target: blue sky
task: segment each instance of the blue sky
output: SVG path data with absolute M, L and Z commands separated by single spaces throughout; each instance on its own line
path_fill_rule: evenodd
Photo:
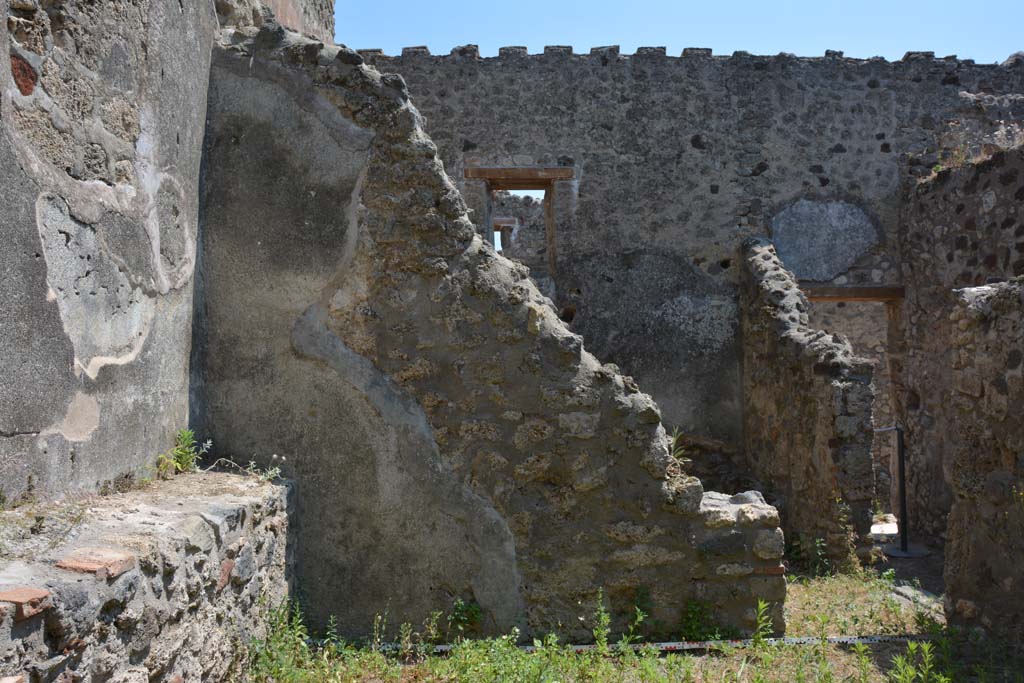
M 447 54 L 455 45 L 478 43 L 484 56 L 494 56 L 501 45 L 524 45 L 539 53 L 545 45 L 573 45 L 577 52 L 586 53 L 591 47 L 618 44 L 628 54 L 640 46 L 666 46 L 670 55 L 679 55 L 684 47 L 711 47 L 717 55 L 742 50 L 757 54 L 794 53 L 801 56 L 821 56 L 826 49 L 844 50 L 847 56 L 898 59 L 908 50 L 932 50 L 939 56 L 952 54 L 982 62 L 1000 62 L 1016 51 L 1024 51 L 1024 0 L 936 0 L 928 3 L 915 0 L 764 0 L 758 1 L 690 0 L 471 0 L 338 0 L 336 12 L 337 41 L 354 48 L 382 48 L 389 54 L 398 54 L 404 46 L 427 45 L 434 54 Z

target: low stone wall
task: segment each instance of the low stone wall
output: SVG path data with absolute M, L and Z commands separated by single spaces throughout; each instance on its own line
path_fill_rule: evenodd
M 115 683 L 224 681 L 250 638 L 262 635 L 268 610 L 287 598 L 290 568 L 288 487 L 228 474 L 190 474 L 125 493 L 59 505 L 28 505 L 0 515 L 0 680 L 45 681 L 111 681 Z
M 847 339 L 810 328 L 807 299 L 801 292 L 793 275 L 782 265 L 770 240 L 755 237 L 744 243 L 743 319 L 744 451 L 740 456 L 743 466 L 751 469 L 763 482 L 772 502 L 779 508 L 786 533 L 809 553 L 817 542 L 824 541 L 831 560 L 845 564 L 857 546 L 865 546 L 870 531 L 873 484 L 871 451 L 872 437 L 871 362 L 855 356 Z
M 286 456 L 285 473 L 297 482 L 298 579 L 308 595 L 307 614 L 313 627 L 324 627 L 332 615 L 344 636 L 365 636 L 389 598 L 392 623 L 420 623 L 435 610 L 450 610 L 455 598 L 479 605 L 481 634 L 557 632 L 573 640 L 593 637 L 579 616 L 603 588 L 618 630 L 631 618 L 637 601 L 650 602 L 651 623 L 671 635 L 690 600 L 708 601 L 720 622 L 749 630 L 758 597 L 771 601 L 777 628 L 782 629 L 782 541 L 777 512 L 755 494 L 711 494 L 672 457 L 658 405 L 614 365 L 600 363 L 565 325 L 520 264 L 505 259 L 479 237 L 460 194 L 446 174 L 401 77 L 377 72 L 352 50 L 319 44 L 265 23 L 262 27 L 223 32 L 213 58 L 203 188 L 201 324 L 197 337 L 194 390 L 200 432 L 238 458 L 266 460 L 274 453 Z
M 958 290 L 952 315 L 953 389 L 946 397 L 955 416 L 955 428 L 949 431 L 953 455 L 952 486 L 955 498 L 949 518 L 945 572 L 947 616 L 952 623 L 984 627 L 1019 645 L 1024 644 L 1024 454 L 1024 423 L 1020 414 L 1024 400 L 1024 276 L 1005 283 Z

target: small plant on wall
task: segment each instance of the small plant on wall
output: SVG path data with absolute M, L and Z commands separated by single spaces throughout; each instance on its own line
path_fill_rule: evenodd
M 198 445 L 193 430 L 183 429 L 176 434 L 174 447 L 169 451 L 158 456 L 157 467 L 158 476 L 163 479 L 167 479 L 179 473 L 186 472 L 192 472 L 196 470 L 199 459 L 208 452 L 212 445 L 212 441 L 208 440 L 202 445 Z

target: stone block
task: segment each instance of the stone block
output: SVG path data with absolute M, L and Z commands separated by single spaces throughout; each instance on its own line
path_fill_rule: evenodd
M 755 571 L 755 575 L 749 579 L 750 589 L 753 595 L 758 598 L 770 601 L 782 601 L 786 598 L 787 588 L 785 579 L 781 577 L 758 575 L 760 573 Z
M 239 550 L 235 559 L 235 563 L 231 574 L 233 583 L 240 584 L 246 584 L 255 574 L 257 568 L 255 554 L 251 544 L 245 543 Z
M 756 526 L 777 527 L 780 522 L 779 514 L 775 507 L 764 505 L 742 505 L 737 512 L 737 518 L 740 523 L 751 526 Z
M 200 552 L 204 554 L 209 554 L 216 546 L 216 540 L 213 530 L 208 522 L 203 518 L 197 515 L 192 515 L 182 523 L 181 527 L 186 539 L 187 547 L 192 550 Z
M 637 47 L 636 57 L 640 57 L 655 58 L 664 57 L 667 55 L 667 51 L 665 47 Z
M 12 603 L 15 608 L 14 621 L 19 622 L 39 614 L 52 607 L 50 592 L 44 589 L 29 587 L 18 587 L 0 590 L 0 602 Z
M 698 546 L 698 550 L 702 555 L 711 556 L 726 557 L 745 554 L 746 548 L 746 540 L 744 534 L 734 529 L 717 534 L 701 542 Z
M 781 529 L 774 529 L 770 530 L 764 530 L 757 533 L 753 546 L 754 553 L 759 557 L 763 559 L 778 559 L 782 557 L 784 552 L 784 535 Z
M 128 552 L 107 548 L 85 547 L 77 549 L 57 562 L 56 567 L 74 572 L 94 574 L 99 580 L 110 580 L 135 567 L 135 556 Z
M 479 47 L 476 45 L 469 44 L 471 45 L 458 46 L 452 49 L 451 56 L 456 57 L 470 59 L 479 59 Z
M 596 434 L 600 420 L 600 414 L 592 413 L 573 412 L 575 413 L 560 414 L 558 417 L 558 424 L 561 431 L 569 436 L 580 439 L 592 439 Z
M 694 477 L 676 476 L 666 480 L 663 486 L 673 511 L 683 514 L 692 514 L 698 512 L 701 508 L 701 502 L 704 496 L 703 486 L 700 480 Z

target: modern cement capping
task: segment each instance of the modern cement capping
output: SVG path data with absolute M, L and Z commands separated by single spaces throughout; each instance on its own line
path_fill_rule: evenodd
M 808 554 L 821 542 L 832 561 L 840 565 L 850 562 L 854 550 L 870 548 L 871 505 L 874 493 L 871 411 L 872 406 L 871 365 L 867 360 L 856 357 L 846 338 L 810 328 L 807 301 L 793 276 L 780 261 L 770 240 L 753 238 L 744 243 L 743 260 L 746 279 L 742 291 L 743 304 L 745 449 L 740 456 L 740 467 L 760 478 L 782 515 L 784 531 Z
M 268 613 L 289 595 L 291 548 L 289 541 L 289 486 L 243 476 L 219 473 L 187 474 L 127 492 L 61 504 L 30 504 L 0 514 L 0 677 L 22 675 L 26 681 L 133 680 L 172 682 L 225 679 L 249 639 L 264 635 Z

